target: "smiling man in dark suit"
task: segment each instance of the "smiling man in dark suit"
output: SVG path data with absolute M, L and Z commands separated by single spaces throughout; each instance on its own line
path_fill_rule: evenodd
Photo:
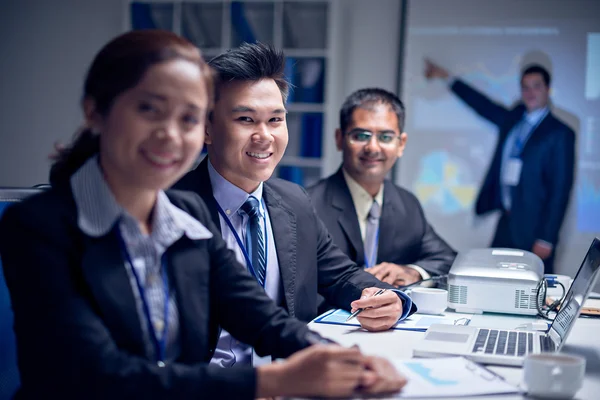
M 370 307 L 359 315 L 360 325 L 370 330 L 386 330 L 416 309 L 408 296 L 390 291 L 375 297 L 376 287 L 394 289 L 362 270 L 335 246 L 323 223 L 317 216 L 305 191 L 298 185 L 279 179 L 270 179 L 287 146 L 288 136 L 285 105 L 288 89 L 283 73 L 285 64 L 283 54 L 266 45 L 258 44 L 244 44 L 217 57 L 208 63 L 216 70 L 215 104 L 207 122 L 205 143 L 208 149 L 208 155 L 195 170 L 188 173 L 174 187 L 196 192 L 203 198 L 230 249 L 234 251 L 240 262 L 244 263 L 273 300 L 285 308 L 290 315 L 307 322 L 317 316 L 319 293 L 337 308 L 352 309 Z M 249 347 L 241 344 L 223 330 L 213 362 L 226 367 L 257 361 Z
M 426 61 L 425 76 L 429 78 L 440 78 L 448 81 L 451 91 L 482 117 L 495 124 L 499 129 L 499 136 L 493 158 L 476 202 L 476 214 L 485 214 L 499 209 L 501 214 L 491 246 L 515 248 L 533 252 L 544 261 L 546 273 L 554 273 L 553 263 L 560 230 L 564 217 L 573 183 L 575 150 L 575 133 L 553 115 L 550 109 L 549 98 L 551 77 L 546 69 L 538 65 L 532 65 L 524 69 L 521 76 L 521 101 L 516 107 L 509 109 L 494 102 L 460 79 L 451 77 L 448 71 L 430 61 Z
M 317 212 L 326 225 L 336 244 L 357 263 L 366 267 L 366 271 L 393 285 L 407 285 L 435 275 L 447 273 L 456 255 L 447 243 L 437 235 L 428 223 L 418 200 L 413 194 L 389 181 L 386 177 L 398 158 L 403 155 L 408 135 L 403 131 L 404 119 L 404 106 L 397 96 L 382 89 L 370 88 L 356 91 L 345 100 L 340 112 L 340 126 L 336 131 L 336 146 L 343 154 L 343 164 L 337 172 L 308 189 Z

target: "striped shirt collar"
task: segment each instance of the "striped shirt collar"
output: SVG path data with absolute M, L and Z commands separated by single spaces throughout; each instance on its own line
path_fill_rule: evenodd
M 87 236 L 98 237 L 107 234 L 121 218 L 134 219 L 117 202 L 105 180 L 99 166 L 98 157 L 94 156 L 87 161 L 71 178 L 70 183 L 77 209 L 78 226 Z M 153 216 L 153 236 L 167 248 L 184 234 L 194 240 L 211 238 L 212 234 L 204 225 L 170 202 L 165 192 L 161 190 L 158 195 Z

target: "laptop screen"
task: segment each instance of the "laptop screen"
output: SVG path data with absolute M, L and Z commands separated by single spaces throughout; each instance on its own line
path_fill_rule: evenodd
M 580 311 L 592 288 L 597 277 L 600 264 L 600 240 L 596 237 L 592 243 L 572 284 L 550 328 L 549 334 L 554 338 L 558 338 L 558 344 L 561 345 L 571 329 L 579 315 Z

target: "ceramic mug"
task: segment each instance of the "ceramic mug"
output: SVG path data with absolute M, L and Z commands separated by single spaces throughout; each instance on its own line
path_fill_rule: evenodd
M 571 399 L 582 386 L 585 370 L 586 362 L 585 358 L 579 356 L 560 353 L 544 353 L 540 354 L 531 354 L 526 357 L 523 364 L 524 374 L 523 379 L 529 396 L 547 399 Z
M 447 300 L 448 294 L 446 290 L 434 288 L 417 287 L 411 290 L 410 295 L 411 298 L 418 308 L 417 312 L 421 314 L 441 314 L 447 309 Z

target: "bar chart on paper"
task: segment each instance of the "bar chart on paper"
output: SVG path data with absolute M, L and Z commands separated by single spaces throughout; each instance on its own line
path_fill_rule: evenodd
M 434 386 L 454 386 L 459 384 L 459 381 L 453 378 L 448 378 L 446 379 L 442 378 L 433 376 L 433 369 L 427 367 L 420 362 L 408 362 L 404 365 L 415 373 L 421 378 L 430 384 Z
M 403 375 L 407 377 L 408 383 L 397 397 L 402 398 L 442 397 L 457 396 L 468 396 L 490 394 L 496 394 L 517 393 L 519 389 L 505 381 L 490 371 L 473 362 L 461 357 L 450 357 L 448 358 L 397 360 L 392 363 Z

